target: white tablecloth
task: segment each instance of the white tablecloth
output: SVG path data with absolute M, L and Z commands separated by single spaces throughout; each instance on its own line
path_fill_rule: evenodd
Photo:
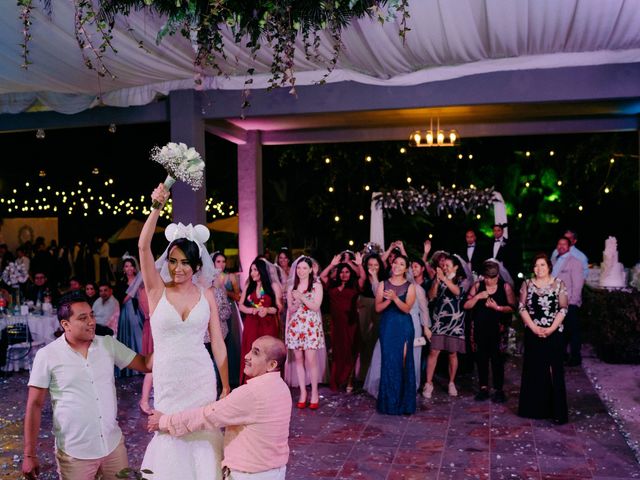
M 9 325 L 19 323 L 28 323 L 33 341 L 30 343 L 11 345 L 8 350 L 5 371 L 17 371 L 21 369 L 30 369 L 36 352 L 45 345 L 55 340 L 54 332 L 59 328 L 59 322 L 56 315 L 21 315 L 0 317 L 0 332 Z
M 59 328 L 59 322 L 56 315 L 36 315 L 31 314 L 27 315 L 13 315 L 0 318 L 0 331 L 10 324 L 21 323 L 27 322 L 34 342 L 43 342 L 47 344 L 55 340 L 54 332 Z

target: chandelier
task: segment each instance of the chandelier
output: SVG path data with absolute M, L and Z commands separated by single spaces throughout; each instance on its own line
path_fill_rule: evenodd
M 417 130 L 412 133 L 409 138 L 409 145 L 413 147 L 451 147 L 456 145 L 460 138 L 456 130 L 452 129 L 447 131 L 443 129 L 440 129 L 439 119 L 437 119 L 436 129 L 433 128 L 433 118 L 430 121 L 430 127 L 427 131 Z

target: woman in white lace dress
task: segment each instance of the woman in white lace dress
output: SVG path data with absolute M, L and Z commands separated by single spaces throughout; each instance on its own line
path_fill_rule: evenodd
M 169 225 L 164 233 L 171 244 L 155 264 L 150 245 L 159 215 L 159 209 L 152 209 L 139 238 L 139 249 L 142 273 L 147 292 L 151 315 L 151 325 L 154 341 L 154 378 L 155 408 L 168 414 L 206 405 L 216 400 L 216 380 L 213 365 L 203 343 L 204 332 L 208 329 L 214 355 L 222 380 L 222 397 L 229 392 L 227 357 L 213 292 L 210 288 L 213 272 L 213 264 L 204 246 L 210 232 L 202 225 Z M 222 478 L 220 463 L 222 456 L 223 441 L 221 431 L 193 432 L 183 437 L 175 438 L 165 433 L 156 433 L 147 448 L 141 468 L 154 472 L 144 477 L 155 480 L 206 480 Z M 163 205 L 170 195 L 161 184 L 152 192 L 152 199 Z

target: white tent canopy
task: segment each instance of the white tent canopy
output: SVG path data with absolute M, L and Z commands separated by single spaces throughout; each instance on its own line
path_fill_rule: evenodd
M 409 31 L 403 46 L 396 23 L 381 25 L 370 19 L 357 20 L 343 32 L 344 47 L 336 69 L 328 78 L 328 82 L 353 81 L 369 85 L 409 86 L 491 72 L 640 62 L 640 0 L 455 0 L 412 0 L 410 4 Z M 147 104 L 171 91 L 194 88 L 193 49 L 188 40 L 178 36 L 166 38 L 157 46 L 154 38 L 163 20 L 146 12 L 133 12 L 126 22 L 120 19 L 115 29 L 113 43 L 118 53 L 106 53 L 106 63 L 117 78 L 100 78 L 84 66 L 73 32 L 74 5 L 72 0 L 52 0 L 52 18 L 44 13 L 39 0 L 34 0 L 30 61 L 34 63 L 26 70 L 21 68 L 22 27 L 16 1 L 0 1 L 0 113 L 18 113 L 39 108 L 72 114 L 99 104 L 122 107 Z M 248 67 L 256 68 L 252 88 L 266 88 L 271 61 L 269 48 L 259 49 L 257 63 L 250 61 L 248 50 L 234 44 L 229 34 L 226 49 L 230 62 L 220 64 L 228 76 L 205 76 L 203 89 L 243 89 Z M 310 85 L 320 80 L 327 70 L 324 63 L 304 58 L 301 41 L 296 62 L 296 85 Z M 332 47 L 329 37 L 324 35 L 319 52 L 326 59 L 330 58 Z M 136 40 L 142 40 L 147 50 L 139 48 Z M 135 37 L 127 30 L 133 28 Z

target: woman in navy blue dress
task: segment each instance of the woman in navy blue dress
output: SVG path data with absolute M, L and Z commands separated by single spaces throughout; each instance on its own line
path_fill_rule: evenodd
M 413 344 L 415 333 L 410 311 L 416 298 L 415 287 L 405 278 L 408 265 L 407 257 L 399 254 L 394 260 L 391 267 L 391 278 L 380 283 L 377 290 L 375 307 L 377 312 L 381 312 L 379 336 L 381 351 L 381 374 L 377 406 L 377 410 L 381 413 L 394 415 L 411 414 L 416 411 L 416 383 L 413 356 Z

